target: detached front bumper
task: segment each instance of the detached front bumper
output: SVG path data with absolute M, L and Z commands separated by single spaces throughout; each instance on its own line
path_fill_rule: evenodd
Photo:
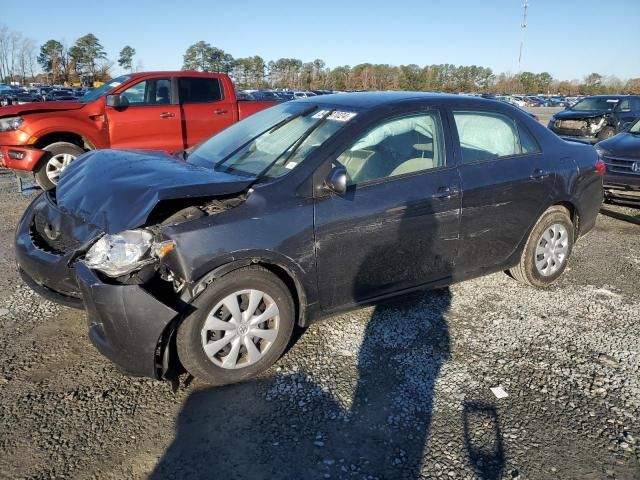
M 162 353 L 159 348 L 168 325 L 176 318 L 178 312 L 161 302 L 138 285 L 109 284 L 102 281 L 97 275 L 81 262 L 77 262 L 74 267 L 87 314 L 89 334 L 89 338 L 99 351 L 128 374 L 156 378 L 160 378 L 167 367 L 163 362 Z

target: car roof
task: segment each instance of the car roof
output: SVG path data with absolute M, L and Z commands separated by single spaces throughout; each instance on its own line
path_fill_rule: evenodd
M 391 105 L 413 100 L 432 100 L 441 103 L 456 103 L 460 102 L 469 103 L 476 103 L 479 105 L 494 105 L 496 100 L 486 99 L 480 97 L 462 96 L 451 94 L 420 92 L 378 91 L 376 92 L 356 92 L 324 95 L 305 98 L 296 101 L 301 103 L 326 104 L 326 105 L 348 107 L 362 109 L 369 109 L 387 105 Z

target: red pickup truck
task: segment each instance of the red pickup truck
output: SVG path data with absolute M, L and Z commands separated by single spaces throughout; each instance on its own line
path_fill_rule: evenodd
M 33 171 L 37 182 L 44 190 L 53 188 L 65 167 L 87 150 L 107 148 L 124 148 L 179 151 L 192 146 L 232 124 L 260 110 L 272 106 L 275 102 L 237 101 L 232 81 L 227 75 L 181 71 L 177 72 L 158 72 L 134 73 L 118 77 L 88 93 L 74 102 L 46 102 L 4 107 L 0 107 L 0 160 L 4 168 Z

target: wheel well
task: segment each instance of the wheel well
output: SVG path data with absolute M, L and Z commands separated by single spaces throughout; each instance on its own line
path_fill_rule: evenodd
M 294 300 L 295 311 L 297 320 L 299 325 L 305 325 L 303 311 L 301 308 L 302 301 L 301 294 L 302 287 L 298 285 L 291 274 L 284 268 L 274 264 L 258 262 L 258 264 L 267 269 L 279 278 L 284 283 L 291 293 Z
M 303 286 L 289 269 L 278 264 L 259 258 L 248 259 L 250 258 L 223 265 L 212 271 L 207 274 L 198 281 L 189 298 L 183 299 L 185 301 L 190 302 L 202 292 L 207 285 L 216 279 L 238 269 L 253 265 L 258 265 L 268 270 L 282 281 L 290 292 L 294 301 L 295 311 L 298 325 L 302 326 L 306 326 L 306 297 Z
M 91 150 L 95 148 L 89 140 L 77 134 L 69 132 L 54 132 L 46 135 L 38 139 L 34 146 L 37 148 L 43 148 L 55 142 L 64 142 L 71 143 L 86 150 Z
M 580 219 L 578 212 L 576 208 L 572 203 L 565 201 L 553 205 L 553 207 L 563 207 L 567 212 L 573 224 L 574 228 L 574 237 L 576 240 L 579 236 Z

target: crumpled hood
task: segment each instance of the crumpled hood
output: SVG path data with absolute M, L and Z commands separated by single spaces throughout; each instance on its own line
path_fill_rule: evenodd
M 613 156 L 621 157 L 634 158 L 640 159 L 640 135 L 634 135 L 626 132 L 622 132 L 609 139 L 603 141 L 597 144 L 607 151 Z
M 43 113 L 51 111 L 56 111 L 75 110 L 80 109 L 89 104 L 79 103 L 81 102 L 51 101 L 46 101 L 44 102 L 36 102 L 20 105 L 4 106 L 0 111 L 0 117 L 4 117 L 29 113 Z
M 564 110 L 552 115 L 557 119 L 568 120 L 593 118 L 602 116 L 610 114 L 611 112 L 605 110 L 599 111 L 582 111 Z
M 220 172 L 178 160 L 162 152 L 125 151 L 121 150 L 100 150 L 87 153 L 71 164 L 63 173 L 56 190 L 57 205 L 61 211 L 74 217 L 107 233 L 115 233 L 142 226 L 155 206 L 162 200 L 228 195 L 243 192 L 254 179 Z

